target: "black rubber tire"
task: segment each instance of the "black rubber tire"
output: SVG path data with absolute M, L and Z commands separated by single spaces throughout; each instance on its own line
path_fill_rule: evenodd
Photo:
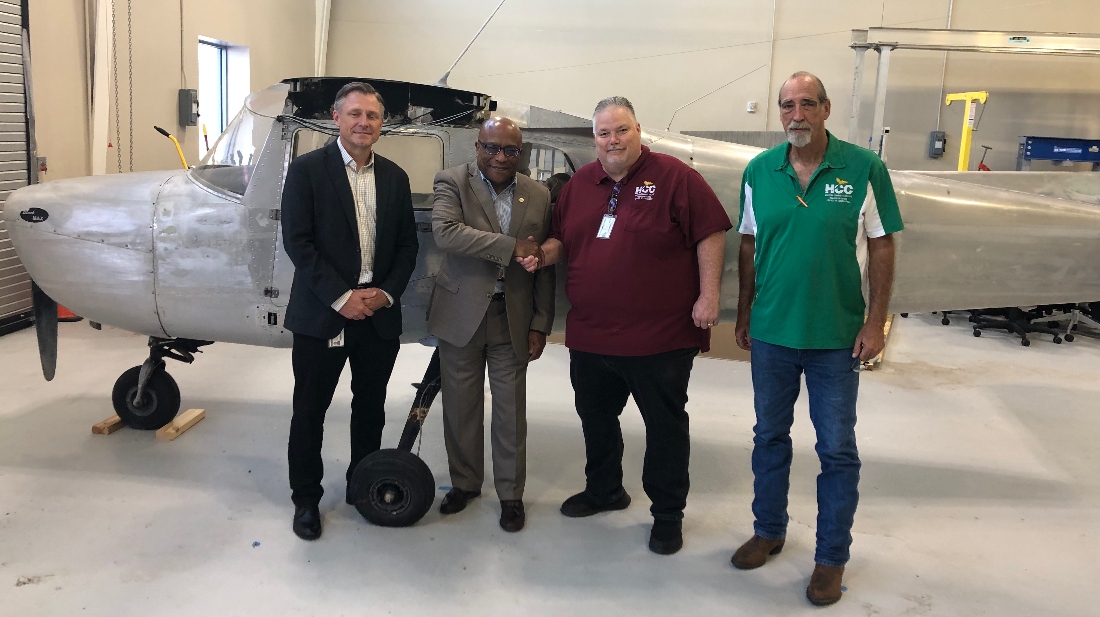
M 1055 344 L 1061 344 L 1062 342 L 1062 338 L 1056 335 L 1052 339 Z
M 948 317 L 943 317 L 941 320 L 941 324 L 945 326 L 950 325 L 950 321 Z
M 909 314 L 907 313 L 900 313 L 900 316 L 903 318 L 908 318 Z
M 115 382 L 112 393 L 113 407 L 122 421 L 133 428 L 141 430 L 156 430 L 170 423 L 179 412 L 181 400 L 179 388 L 175 381 L 162 367 L 152 374 L 145 390 L 145 400 L 143 406 L 135 407 L 132 403 L 137 388 L 141 367 L 135 366 L 123 373 Z
M 1030 347 L 1031 341 L 1028 339 L 1022 339 L 1021 341 L 1021 345 L 1026 347 Z
M 980 337 L 981 335 L 981 330 L 975 328 L 973 331 L 973 336 L 976 337 Z
M 376 525 L 388 527 L 404 527 L 413 525 L 426 514 L 433 504 L 435 496 L 435 481 L 432 472 L 423 460 L 411 453 L 401 449 L 384 449 L 373 453 L 362 460 L 354 470 L 351 483 L 351 497 L 356 508 L 365 519 Z
M 1068 333 L 1064 336 L 1064 340 L 1067 342 L 1073 342 L 1073 341 L 1075 337 L 1072 333 Z

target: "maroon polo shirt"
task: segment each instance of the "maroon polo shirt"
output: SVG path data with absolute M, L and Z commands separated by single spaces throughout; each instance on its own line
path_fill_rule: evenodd
M 720 201 L 699 173 L 675 157 L 653 152 L 643 145 L 641 155 L 622 180 L 611 238 L 599 239 L 597 234 L 616 183 L 605 173 L 599 160 L 578 170 L 564 187 L 554 210 L 551 236 L 562 242 L 568 263 L 566 293 L 572 307 L 567 316 L 566 346 L 575 350 L 606 355 L 641 356 L 694 347 L 709 350 L 709 330 L 696 328 L 691 312 L 700 292 L 696 243 L 714 233 L 728 230 L 733 227 Z

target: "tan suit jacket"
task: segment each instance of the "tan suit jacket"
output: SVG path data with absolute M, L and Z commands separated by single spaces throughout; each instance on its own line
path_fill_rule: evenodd
M 528 356 L 528 331 L 533 330 L 549 333 L 553 325 L 555 281 L 553 268 L 541 269 L 531 274 L 515 261 L 513 255 L 517 238 L 534 237 L 541 245 L 550 232 L 552 214 L 549 191 L 542 185 L 524 174 L 517 174 L 517 185 L 513 194 L 510 230 L 501 230 L 491 194 L 475 162 L 440 171 L 434 179 L 433 234 L 437 246 L 445 253 L 429 303 L 427 328 L 429 333 L 457 346 L 467 345 L 484 319 L 502 268 L 505 273 L 505 299 L 509 330 L 516 356 L 525 362 Z

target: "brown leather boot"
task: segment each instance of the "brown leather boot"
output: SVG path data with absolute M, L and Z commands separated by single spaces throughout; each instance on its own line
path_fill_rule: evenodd
M 813 604 L 817 606 L 827 606 L 835 603 L 842 597 L 842 577 L 845 566 L 835 567 L 816 564 L 806 591 L 806 597 Z
M 755 535 L 745 543 L 732 555 L 731 562 L 734 567 L 744 570 L 754 569 L 764 565 L 768 556 L 780 554 L 786 540 L 771 540 Z

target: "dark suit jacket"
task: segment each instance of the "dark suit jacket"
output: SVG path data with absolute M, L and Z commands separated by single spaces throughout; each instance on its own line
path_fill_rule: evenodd
M 343 328 L 347 320 L 330 306 L 342 295 L 357 286 L 361 265 L 361 259 L 354 200 L 338 146 L 335 141 L 326 147 L 300 156 L 289 165 L 282 195 L 282 229 L 285 250 L 296 268 L 284 326 L 295 333 L 325 339 L 335 337 Z M 388 292 L 394 299 L 393 306 L 378 310 L 370 319 L 382 339 L 394 339 L 400 336 L 402 328 L 400 299 L 414 270 L 418 248 L 408 175 L 394 162 L 374 154 L 377 202 L 376 241 L 371 285 Z

